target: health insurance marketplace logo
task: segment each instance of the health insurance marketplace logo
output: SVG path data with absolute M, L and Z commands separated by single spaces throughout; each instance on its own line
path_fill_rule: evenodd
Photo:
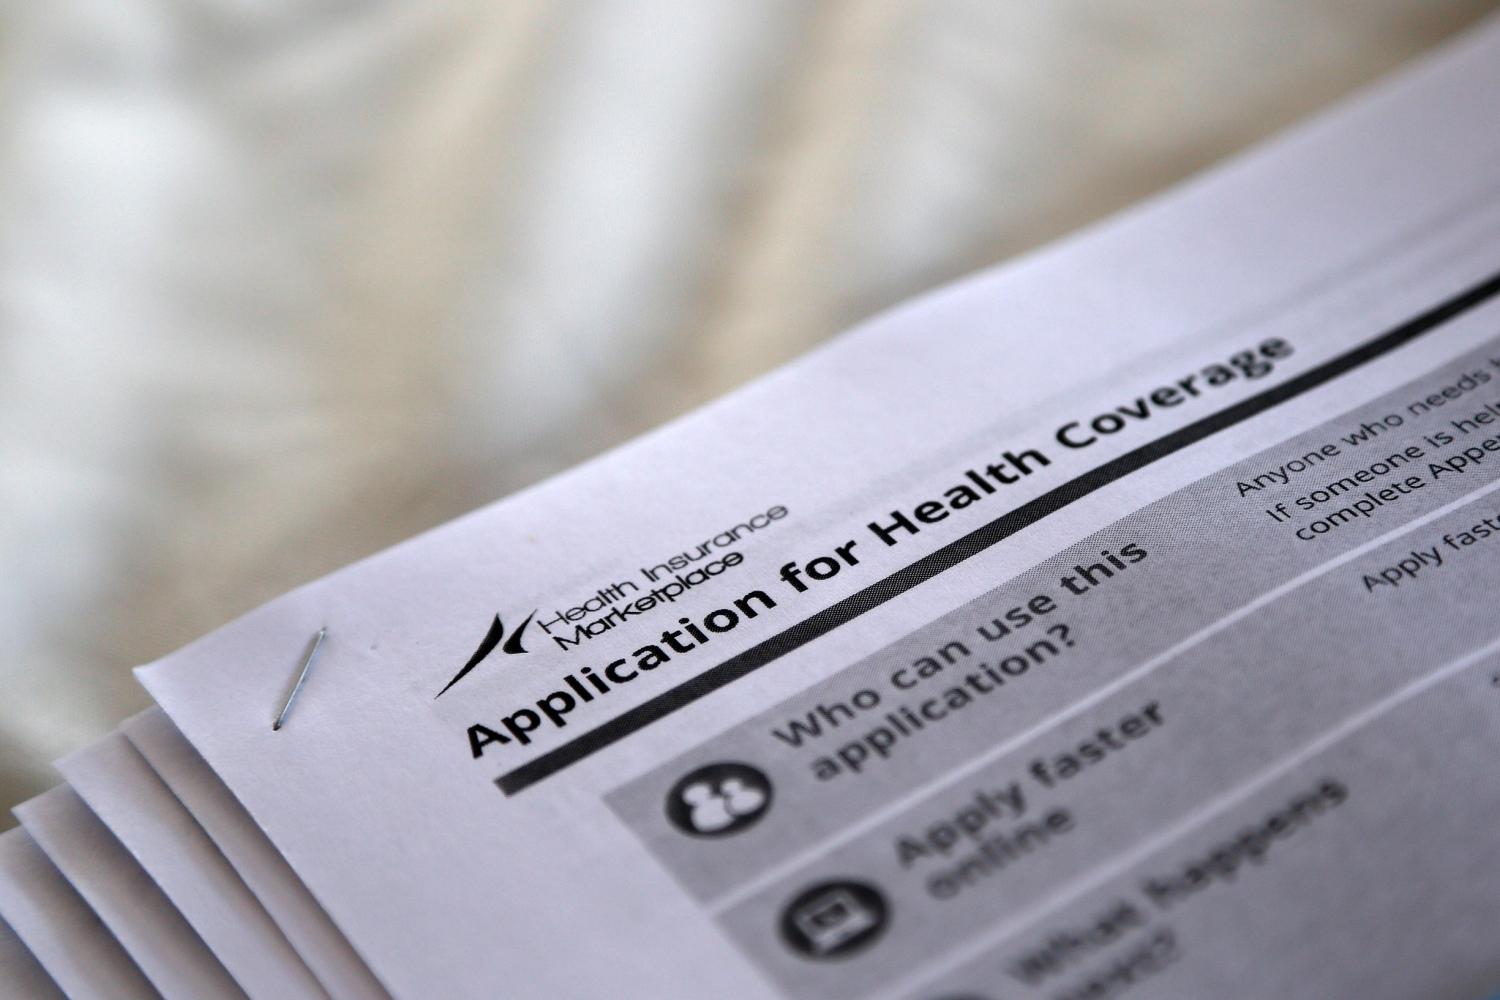
M 748 536 L 787 516 L 787 507 L 776 505 L 720 532 L 693 547 L 674 554 L 653 565 L 640 567 L 637 580 L 633 576 L 607 583 L 574 607 L 557 611 L 551 619 L 535 620 L 540 609 L 532 609 L 509 636 L 501 614 L 497 613 L 482 641 L 465 663 L 433 698 L 439 698 L 471 673 L 499 647 L 506 656 L 527 654 L 523 641 L 527 628 L 534 622 L 564 653 L 660 606 L 672 604 L 691 589 L 744 562 L 743 554 L 732 549 Z M 709 557 L 727 549 L 717 558 Z
M 505 628 L 500 614 L 496 614 L 488 631 L 478 647 L 465 664 L 435 696 L 434 700 L 446 692 L 478 666 L 504 640 L 503 653 L 510 655 L 526 654 L 527 650 L 522 646 L 522 640 L 526 629 L 537 613 L 534 609 L 507 640 L 505 636 Z

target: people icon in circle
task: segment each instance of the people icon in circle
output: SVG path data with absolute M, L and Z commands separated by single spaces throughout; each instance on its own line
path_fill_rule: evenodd
M 672 787 L 666 802 L 666 814 L 674 826 L 686 834 L 702 837 L 716 837 L 736 833 L 756 823 L 769 809 L 772 799 L 772 786 L 766 775 L 754 766 L 735 762 L 718 762 L 700 767 L 687 774 Z

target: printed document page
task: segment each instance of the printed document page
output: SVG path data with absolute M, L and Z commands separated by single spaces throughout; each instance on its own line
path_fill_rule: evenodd
M 60 761 L 57 766 L 72 788 L 136 860 L 237 982 L 251 995 L 290 998 L 327 996 L 288 940 L 212 841 L 123 733 L 115 732 Z
M 623 449 L 299 590 L 139 672 L 143 681 L 395 997 L 1476 997 L 1500 988 L 1500 874 L 1491 849 L 1500 815 L 1500 615 L 1500 128 L 1500 25 L 1491 24 L 1332 113 L 1103 225 L 873 320 L 809 357 Z M 315 633 L 328 637 L 284 727 L 271 726 Z
M 7 939 L 0 965 L 3 981 L 21 996 L 67 995 L 82 1000 L 113 998 L 151 1000 L 159 996 L 100 918 L 78 894 L 25 829 L 11 829 L 0 836 L 0 935 Z M 29 962 L 46 970 L 40 978 L 55 984 L 50 995 Z
M 216 997 L 243 998 L 242 990 L 147 873 L 69 785 L 59 785 L 15 808 L 24 830 L 120 944 L 157 992 L 168 998 Z
M 384 1000 L 386 993 L 269 840 L 224 785 L 157 707 L 131 718 L 121 729 L 217 848 L 261 904 L 330 995 L 340 998 Z
M 17 995 L 48 1000 L 61 1000 L 65 995 L 60 990 L 56 982 L 23 941 L 5 921 L 0 919 L 0 981 L 4 981 Z

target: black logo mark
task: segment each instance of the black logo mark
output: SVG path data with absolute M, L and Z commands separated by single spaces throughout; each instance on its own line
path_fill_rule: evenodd
M 505 636 L 505 628 L 499 615 L 497 613 L 490 628 L 474 653 L 467 662 L 437 694 L 435 700 L 468 674 L 493 651 Z M 527 652 L 521 644 L 522 636 L 536 612 L 532 611 L 516 630 L 504 643 L 502 651 L 507 654 L 522 654 Z

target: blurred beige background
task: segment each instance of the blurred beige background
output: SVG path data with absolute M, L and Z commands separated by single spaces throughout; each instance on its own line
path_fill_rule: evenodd
M 748 379 L 886 305 L 1042 242 L 1154 191 L 1290 123 L 1440 41 L 1495 7 L 1493 0 L 952 0 L 932 3 L 661 0 L 587 4 L 437 0 L 407 4 L 288 0 L 10 0 L 0 30 L 0 712 L 0 807 L 54 782 L 48 762 L 103 733 L 146 704 L 129 671 L 282 591 L 576 462 Z

